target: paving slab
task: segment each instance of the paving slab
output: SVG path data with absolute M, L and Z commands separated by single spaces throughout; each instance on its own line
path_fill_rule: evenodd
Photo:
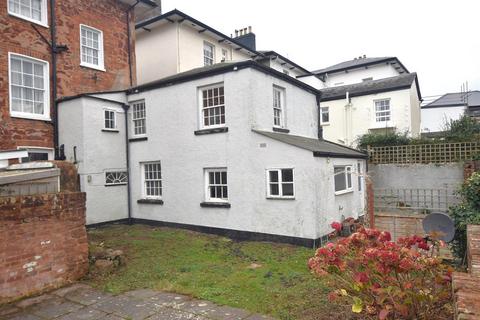
M 26 311 L 34 315 L 45 318 L 50 319 L 59 317 L 77 310 L 84 306 L 56 297 L 58 298 L 51 299 L 27 308 Z
M 91 287 L 85 284 L 81 283 L 77 283 L 72 285 L 58 289 L 50 293 L 51 295 L 55 295 L 60 297 L 64 297 L 67 294 L 80 289 L 92 289 Z
M 22 312 L 14 315 L 12 315 L 6 318 L 2 318 L 2 319 L 11 320 L 42 320 L 44 319 L 37 316 L 23 312 Z
M 187 312 L 170 308 L 164 308 L 157 310 L 157 313 L 156 313 L 147 319 L 148 320 L 209 320 L 209 319 L 202 316 Z
M 254 314 L 246 318 L 244 319 L 246 320 L 276 320 L 275 318 L 263 315 L 258 314 Z
M 64 296 L 65 299 L 87 306 L 90 305 L 113 298 L 113 295 L 106 293 L 100 292 L 89 287 L 87 288 L 80 288 L 76 290 L 68 292 Z
M 54 319 L 57 320 L 96 320 L 105 319 L 106 315 L 108 314 L 104 312 L 90 307 L 86 307 L 62 316 L 59 318 Z
M 211 302 L 204 300 L 190 300 L 192 301 L 187 301 L 184 303 L 178 304 L 177 308 L 184 311 L 191 313 L 202 315 L 206 314 L 209 311 L 214 310 L 218 308 L 218 306 Z
M 157 294 L 148 298 L 143 300 L 152 308 L 155 309 L 167 307 L 178 309 L 182 306 L 188 301 L 193 300 L 189 297 L 184 295 L 162 292 L 161 293 L 157 292 Z
M 241 320 L 246 318 L 252 314 L 252 313 L 242 309 L 230 307 L 228 306 L 218 306 L 215 308 L 213 308 L 209 310 L 204 313 L 206 317 L 216 320 Z
M 151 308 L 147 302 L 124 295 L 118 295 L 120 296 L 115 296 L 110 299 L 92 305 L 92 308 L 108 313 L 112 313 L 118 316 L 131 319 L 132 320 L 142 320 L 154 314 L 156 312 Z

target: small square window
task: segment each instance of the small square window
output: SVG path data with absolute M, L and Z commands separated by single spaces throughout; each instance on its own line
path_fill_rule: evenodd
M 329 124 L 329 108 L 328 106 L 326 107 L 322 107 L 320 108 L 321 112 L 321 124 L 324 125 Z
M 292 168 L 286 168 L 282 169 L 267 169 L 267 198 L 294 198 L 295 194 L 294 189 L 294 173 Z
M 353 191 L 352 184 L 352 166 L 335 166 L 334 169 L 334 178 L 335 192 L 336 194 L 340 194 L 349 192 Z
M 207 202 L 228 202 L 228 193 L 227 168 L 216 168 L 214 169 L 205 169 L 205 197 Z
M 106 110 L 108 109 L 104 110 L 104 129 L 111 130 L 115 130 L 116 128 L 116 112 L 112 110 Z

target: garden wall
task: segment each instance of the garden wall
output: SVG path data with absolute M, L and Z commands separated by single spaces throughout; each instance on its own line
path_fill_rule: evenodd
M 47 194 L 31 196 L 0 197 L 0 303 L 4 303 L 15 299 L 57 287 L 82 277 L 88 271 L 88 246 L 85 225 L 85 203 L 86 197 L 83 192 Z
M 423 229 L 422 222 L 425 216 L 421 214 L 405 213 L 383 213 L 375 213 L 375 228 L 382 231 L 386 231 L 390 232 L 393 240 L 395 241 L 399 238 L 412 236 L 413 235 L 424 236 L 425 233 Z

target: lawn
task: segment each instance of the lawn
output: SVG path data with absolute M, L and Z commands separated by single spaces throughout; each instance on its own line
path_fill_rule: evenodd
M 107 277 L 92 273 L 84 280 L 96 287 L 115 294 L 138 288 L 149 288 L 185 294 L 223 304 L 277 317 L 281 319 L 347 319 L 351 317 L 347 307 L 333 304 L 327 300 L 329 289 L 325 282 L 312 276 L 306 265 L 308 258 L 313 255 L 314 250 L 290 245 L 261 242 L 237 242 L 224 237 L 209 235 L 178 229 L 137 225 L 132 226 L 116 225 L 88 231 L 91 252 L 101 247 L 124 250 L 126 258 L 126 264 Z

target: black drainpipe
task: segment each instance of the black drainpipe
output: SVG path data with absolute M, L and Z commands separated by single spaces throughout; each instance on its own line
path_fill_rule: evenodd
M 128 131 L 129 133 L 128 122 L 128 111 L 130 106 L 127 104 L 123 104 L 122 107 L 124 111 L 125 123 L 125 134 L 126 154 L 126 158 L 127 180 L 127 192 L 128 214 L 128 224 L 130 225 L 132 224 L 131 207 L 131 195 L 130 162 L 130 155 L 129 140 L 129 136 Z
M 127 48 L 128 54 L 129 74 L 130 87 L 134 86 L 133 85 L 133 73 L 132 68 L 131 47 L 131 37 L 130 18 L 130 14 L 131 12 L 140 1 L 137 0 L 136 3 L 129 7 L 126 12 L 127 35 L 127 39 L 128 43 Z
M 316 96 L 316 100 L 318 112 L 318 120 L 317 118 L 318 124 L 318 138 L 319 140 L 323 140 L 323 128 L 321 125 L 321 109 L 320 105 L 321 99 L 321 92 L 318 92 Z
M 51 42 L 52 68 L 52 87 L 53 109 L 53 117 L 54 137 L 55 159 L 58 160 L 63 160 L 60 154 L 59 144 L 58 127 L 57 97 L 57 60 L 56 27 L 55 4 L 55 0 L 50 0 L 50 20 Z

